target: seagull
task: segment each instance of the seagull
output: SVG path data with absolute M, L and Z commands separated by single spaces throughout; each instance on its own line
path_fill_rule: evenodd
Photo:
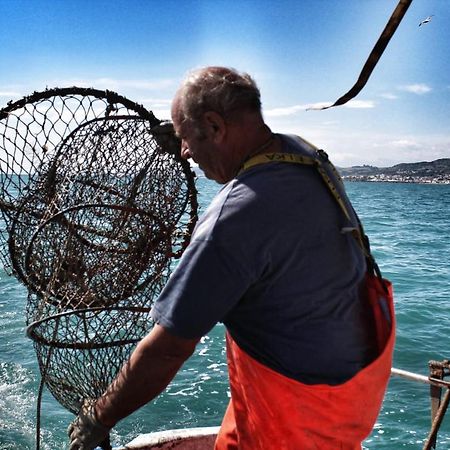
M 433 16 L 434 15 L 430 15 L 419 23 L 419 28 L 422 25 L 430 22 Z

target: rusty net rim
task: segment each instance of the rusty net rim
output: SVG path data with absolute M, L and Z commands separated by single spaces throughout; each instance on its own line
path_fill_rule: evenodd
M 138 343 L 142 338 L 125 339 L 94 343 L 90 342 L 67 342 L 63 343 L 54 338 L 48 339 L 42 337 L 37 330 L 40 326 L 55 320 L 57 327 L 59 322 L 63 318 L 73 316 L 80 316 L 81 314 L 102 312 L 106 311 L 111 312 L 128 312 L 138 314 L 150 314 L 152 307 L 139 306 L 112 306 L 110 307 L 98 307 L 88 308 L 66 311 L 44 317 L 44 318 L 31 323 L 26 327 L 26 334 L 28 338 L 41 345 L 53 348 L 63 349 L 88 350 L 102 349 L 130 344 Z
M 35 91 L 31 94 L 16 101 L 8 101 L 6 107 L 0 109 L 0 120 L 6 118 L 13 111 L 24 107 L 28 104 L 33 103 L 53 97 L 57 97 L 78 95 L 87 97 L 91 96 L 99 99 L 106 100 L 109 105 L 120 103 L 128 109 L 133 110 L 138 113 L 139 116 L 149 120 L 152 127 L 159 125 L 164 121 L 157 119 L 153 112 L 146 109 L 143 105 L 133 101 L 111 90 L 98 90 L 100 89 L 73 86 L 61 88 L 48 88 L 43 91 Z

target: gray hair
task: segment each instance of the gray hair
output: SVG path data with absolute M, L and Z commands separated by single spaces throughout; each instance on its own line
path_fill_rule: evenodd
M 242 111 L 261 112 L 261 107 L 260 92 L 254 80 L 246 73 L 240 73 L 234 69 L 223 67 L 205 67 L 191 72 L 183 83 L 177 94 L 177 98 L 181 109 L 184 120 L 197 124 L 205 112 L 210 111 L 216 112 L 228 120 L 232 119 L 234 115 Z

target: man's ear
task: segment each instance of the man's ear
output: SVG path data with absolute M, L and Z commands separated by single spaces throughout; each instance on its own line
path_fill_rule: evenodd
M 223 139 L 226 133 L 226 123 L 223 117 L 219 114 L 213 111 L 209 111 L 205 113 L 203 117 L 205 126 L 209 135 L 214 141 L 219 142 Z

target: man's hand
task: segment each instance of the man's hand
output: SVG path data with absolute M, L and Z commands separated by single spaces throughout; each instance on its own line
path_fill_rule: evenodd
M 107 438 L 110 428 L 100 423 L 96 416 L 95 410 L 94 408 L 95 402 L 91 400 L 85 400 L 79 414 L 71 424 L 68 429 L 68 433 L 70 440 L 69 450 L 92 450 L 94 449 Z
M 142 339 L 133 352 L 130 358 L 124 365 L 103 395 L 96 401 L 85 401 L 79 414 L 69 428 L 70 444 L 69 450 L 92 450 L 107 437 L 110 430 L 115 424 L 154 398 L 166 388 L 184 362 L 194 351 L 199 338 L 187 339 L 175 336 L 156 323 L 150 333 Z

